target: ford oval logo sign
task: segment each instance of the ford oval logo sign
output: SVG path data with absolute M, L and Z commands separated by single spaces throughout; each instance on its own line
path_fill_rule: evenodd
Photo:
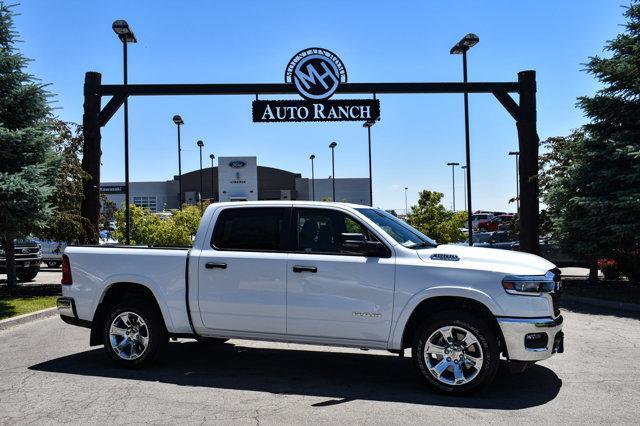
M 247 164 L 243 161 L 237 160 L 235 161 L 231 161 L 229 164 L 230 167 L 235 168 L 241 168 L 245 166 Z

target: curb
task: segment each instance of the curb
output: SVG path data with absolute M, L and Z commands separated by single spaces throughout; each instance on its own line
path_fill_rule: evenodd
M 588 305 L 619 310 L 629 312 L 640 313 L 640 304 L 621 302 L 614 301 L 604 300 L 593 298 L 569 295 L 564 294 L 561 296 L 561 300 L 564 301 Z
M 1 320 L 0 321 L 0 330 L 5 330 L 12 327 L 22 324 L 28 323 L 36 320 L 51 317 L 57 315 L 57 307 L 54 307 L 42 310 L 17 316 Z

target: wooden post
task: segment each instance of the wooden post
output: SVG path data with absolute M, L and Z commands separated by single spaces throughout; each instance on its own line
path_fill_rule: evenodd
M 539 139 L 536 128 L 537 117 L 536 102 L 536 88 L 535 71 L 523 71 L 518 73 L 519 91 L 519 114 L 517 122 L 519 149 L 520 212 L 519 220 L 520 228 L 520 250 L 526 252 L 539 255 L 539 200 L 538 167 Z
M 88 218 L 95 229 L 97 234 L 99 229 L 100 201 L 99 195 L 100 179 L 101 135 L 99 120 L 98 121 L 101 105 L 101 96 L 99 92 L 99 88 L 101 84 L 101 74 L 96 72 L 87 72 L 85 75 L 84 90 L 84 101 L 83 128 L 84 142 L 82 164 L 82 169 L 90 175 L 90 179 L 85 182 L 83 187 L 84 197 L 81 206 L 81 212 L 82 216 Z M 94 243 L 98 241 L 84 241 L 84 243 Z

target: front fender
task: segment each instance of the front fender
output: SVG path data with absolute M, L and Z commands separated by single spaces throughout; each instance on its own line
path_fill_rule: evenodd
M 481 303 L 489 309 L 494 315 L 498 316 L 502 315 L 502 310 L 498 304 L 486 293 L 480 290 L 468 287 L 452 286 L 435 286 L 423 290 L 417 293 L 405 304 L 393 326 L 388 345 L 389 349 L 397 350 L 401 349 L 404 330 L 410 318 L 416 307 L 426 300 L 436 297 L 459 297 L 473 300 Z

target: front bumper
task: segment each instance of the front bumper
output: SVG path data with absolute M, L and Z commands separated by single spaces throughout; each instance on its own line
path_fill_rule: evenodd
M 539 361 L 550 357 L 555 353 L 562 353 L 564 349 L 563 345 L 564 336 L 562 332 L 563 319 L 561 315 L 554 319 L 550 318 L 498 318 L 498 322 L 504 338 L 509 359 L 517 361 Z M 526 340 L 527 335 L 536 337 L 539 336 L 535 342 Z M 544 339 L 546 334 L 546 342 Z
M 36 257 L 32 258 L 15 258 L 15 266 L 17 270 L 36 268 L 39 268 L 42 261 L 42 257 Z M 0 273 L 6 273 L 6 260 L 3 258 L 0 262 Z

